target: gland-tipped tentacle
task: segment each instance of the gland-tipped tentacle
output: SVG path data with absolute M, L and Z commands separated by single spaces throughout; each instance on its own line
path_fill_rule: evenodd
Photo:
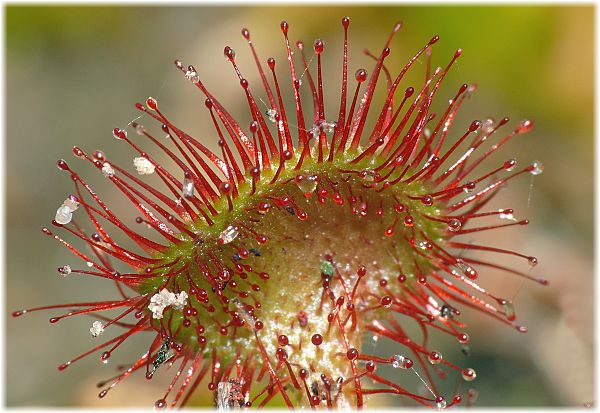
M 186 404 L 205 378 L 219 408 L 261 407 L 280 397 L 288 408 L 365 406 L 371 396 L 387 392 L 439 410 L 462 402 L 462 395 L 441 395 L 437 379 L 452 375 L 468 382 L 476 378 L 476 371 L 450 362 L 432 346 L 431 330 L 451 336 L 467 351 L 468 336 L 460 316 L 469 307 L 523 332 L 527 329 L 517 324 L 514 304 L 477 284 L 482 267 L 493 268 L 546 285 L 547 281 L 518 270 L 468 255 L 472 251 L 525 258 L 532 267 L 538 259 L 512 250 L 468 242 L 460 236 L 527 225 L 528 219 L 515 220 L 512 208 L 487 212 L 483 209 L 507 182 L 523 174 L 540 175 L 544 166 L 536 161 L 516 172 L 514 158 L 474 175 L 479 165 L 516 135 L 530 131 L 534 123 L 526 120 L 486 150 L 484 145 L 509 119 L 473 121 L 468 128 L 454 126 L 457 113 L 476 86 L 461 85 L 440 115 L 433 111 L 448 73 L 461 53 L 460 48 L 444 67 L 430 68 L 431 48 L 440 38 L 435 36 L 413 56 L 394 78 L 386 62 L 397 23 L 378 57 L 369 78 L 365 69 L 355 71 L 356 89 L 348 91 L 349 18 L 343 18 L 342 77 L 339 111 L 325 110 L 324 40 L 313 42 L 314 56 L 306 58 L 303 42 L 296 43 L 300 56 L 291 53 L 287 22 L 280 23 L 289 65 L 275 65 L 273 57 L 266 60 L 273 86 L 269 83 L 247 29 L 242 30 L 261 79 L 262 91 L 251 90 L 229 45 L 223 50 L 241 86 L 249 112 L 248 119 L 236 120 L 202 82 L 195 67 L 176 60 L 174 65 L 202 92 L 219 148 L 216 154 L 172 123 L 159 108 L 154 97 L 135 107 L 158 124 L 165 141 L 136 121 L 129 126 L 158 152 L 151 154 L 119 127 L 112 134 L 134 150 L 133 166 L 139 175 L 156 175 L 153 183 L 121 166 L 113 165 L 100 150 L 89 155 L 76 146 L 73 155 L 92 164 L 139 211 L 133 228 L 127 218 L 119 218 L 63 159 L 56 166 L 70 174 L 76 189 L 58 208 L 53 224 L 90 250 L 89 254 L 46 228 L 43 232 L 56 239 L 87 264 L 87 269 L 64 265 L 57 270 L 62 278 L 73 274 L 105 278 L 116 284 L 119 299 L 47 306 L 13 312 L 14 317 L 41 310 L 62 309 L 68 313 L 51 317 L 51 324 L 80 313 L 95 317 L 90 332 L 93 338 L 123 327 L 123 332 L 58 367 L 62 371 L 74 362 L 101 350 L 102 363 L 130 337 L 142 331 L 154 333 L 147 349 L 127 370 L 101 384 L 100 398 L 138 369 L 150 379 L 175 364 L 173 379 L 155 404 L 158 409 Z M 425 395 L 380 376 L 378 367 L 393 367 L 398 374 L 414 374 L 427 390 Z M 404 86 L 402 99 L 395 96 L 406 74 L 424 54 L 426 59 L 423 85 Z M 371 354 L 364 345 L 365 335 L 395 342 L 399 354 Z M 305 107 L 300 91 L 306 77 L 313 107 L 312 126 L 305 126 Z M 373 113 L 374 93 L 382 73 L 388 90 L 381 111 Z M 422 336 L 413 339 L 398 320 L 416 321 Z M 256 101 L 265 93 L 269 108 L 263 115 Z M 373 130 L 362 140 L 369 115 L 375 120 Z M 280 81 L 283 66 L 291 77 L 291 85 Z M 294 108 L 284 108 L 285 96 L 293 94 Z M 95 232 L 87 233 L 86 219 Z M 309 69 L 316 59 L 316 75 Z M 113 317 L 102 312 L 117 311 Z

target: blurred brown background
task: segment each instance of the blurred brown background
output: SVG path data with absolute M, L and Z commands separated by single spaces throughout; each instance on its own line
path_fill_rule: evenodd
M 454 342 L 439 345 L 446 358 L 475 367 L 479 378 L 471 385 L 479 391 L 478 406 L 578 406 L 594 401 L 593 363 L 593 222 L 594 10 L 592 6 L 466 7 L 70 7 L 6 6 L 6 174 L 7 230 L 6 393 L 8 406 L 150 406 L 163 392 L 164 384 L 134 376 L 102 401 L 97 398 L 96 382 L 113 375 L 114 362 L 104 367 L 95 355 L 60 374 L 55 367 L 91 346 L 88 318 L 72 319 L 50 326 L 46 320 L 55 313 L 37 313 L 14 320 L 8 315 L 15 309 L 113 296 L 112 285 L 74 276 L 65 281 L 56 275 L 55 267 L 75 261 L 68 252 L 40 232 L 72 188 L 69 178 L 55 168 L 55 160 L 64 157 L 82 170 L 83 163 L 72 160 L 71 147 L 76 144 L 88 151 L 102 147 L 114 161 L 130 162 L 131 151 L 111 138 L 111 128 L 125 125 L 138 115 L 132 105 L 152 94 L 180 126 L 207 142 L 216 142 L 201 98 L 172 65 L 174 57 L 196 66 L 204 82 L 234 113 L 246 116 L 244 99 L 235 75 L 221 54 L 225 44 L 236 48 L 239 64 L 252 86 L 259 81 L 239 29 L 249 27 L 262 59 L 273 56 L 283 63 L 284 50 L 278 22 L 288 19 L 292 41 L 301 38 L 308 44 L 318 37 L 326 41 L 326 98 L 338 104 L 342 15 L 350 16 L 350 71 L 373 65 L 362 53 L 363 47 L 378 52 L 394 23 L 402 19 L 405 24 L 393 44 L 389 65 L 391 72 L 399 70 L 410 56 L 437 33 L 442 38 L 434 49 L 433 64 L 444 66 L 456 48 L 463 47 L 463 55 L 448 77 L 438 99 L 449 99 L 462 82 L 477 82 L 479 89 L 462 111 L 463 126 L 472 119 L 509 116 L 515 122 L 524 118 L 535 118 L 536 130 L 509 143 L 499 159 L 516 155 L 522 166 L 537 158 L 545 163 L 545 173 L 531 181 L 527 176 L 499 196 L 498 207 L 514 207 L 517 217 L 531 218 L 531 226 L 488 235 L 492 244 L 536 255 L 541 262 L 531 273 L 549 278 L 551 285 L 545 288 L 501 273 L 482 276 L 482 283 L 502 296 L 514 298 L 519 321 L 530 328 L 525 335 L 478 315 L 469 315 L 472 354 L 467 363 Z M 143 339 L 138 338 L 122 348 L 119 361 L 127 361 L 139 353 Z M 378 405 L 404 405 L 403 399 L 379 399 Z M 193 402 L 210 402 L 201 392 Z M 87 176 L 99 175 L 88 169 Z

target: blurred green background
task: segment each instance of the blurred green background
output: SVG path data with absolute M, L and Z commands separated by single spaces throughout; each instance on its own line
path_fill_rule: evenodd
M 594 6 L 470 7 L 62 7 L 5 6 L 6 54 L 6 189 L 7 221 L 6 322 L 6 398 L 8 406 L 150 406 L 163 393 L 166 384 L 137 377 L 130 378 L 105 399 L 98 400 L 95 383 L 112 375 L 115 362 L 105 366 L 94 356 L 60 374 L 55 367 L 90 347 L 89 319 L 72 319 L 50 326 L 46 319 L 55 313 L 38 313 L 13 320 L 8 314 L 18 308 L 114 296 L 111 285 L 79 277 L 59 278 L 54 268 L 76 260 L 41 232 L 72 187 L 69 178 L 54 167 L 57 158 L 71 159 L 71 147 L 76 144 L 89 151 L 102 147 L 113 161 L 130 162 L 131 151 L 111 138 L 111 128 L 125 125 L 138 115 L 132 105 L 150 95 L 159 98 L 162 108 L 183 128 L 214 146 L 215 140 L 202 98 L 172 65 L 174 57 L 195 65 L 208 87 L 238 116 L 247 116 L 238 80 L 221 53 L 226 44 L 237 50 L 238 62 L 252 86 L 259 82 L 240 29 L 247 26 L 263 60 L 272 55 L 283 63 L 284 51 L 278 23 L 283 19 L 289 20 L 291 40 L 302 39 L 308 44 L 318 37 L 326 41 L 326 101 L 338 103 L 342 15 L 350 16 L 350 71 L 373 65 L 362 53 L 363 47 L 378 52 L 397 19 L 405 23 L 393 44 L 388 68 L 396 73 L 410 56 L 437 33 L 441 38 L 433 52 L 433 64 L 444 66 L 459 46 L 465 52 L 448 77 L 437 100 L 449 99 L 462 82 L 476 82 L 480 88 L 462 110 L 463 128 L 474 118 L 510 116 L 514 122 L 527 117 L 536 120 L 536 130 L 509 143 L 499 159 L 515 154 L 523 165 L 537 158 L 545 163 L 545 172 L 533 181 L 525 177 L 499 196 L 498 207 L 514 207 L 517 216 L 531 218 L 530 227 L 491 234 L 490 243 L 536 255 L 541 261 L 532 274 L 549 278 L 551 285 L 546 288 L 498 273 L 482 276 L 482 283 L 502 296 L 513 297 L 520 321 L 530 328 L 525 336 L 479 315 L 469 315 L 472 355 L 466 361 L 454 342 L 442 342 L 438 348 L 447 358 L 476 368 L 479 378 L 471 385 L 480 392 L 476 406 L 579 406 L 593 401 L 593 254 Z M 123 346 L 118 359 L 126 362 L 139 353 L 143 339 Z M 402 399 L 380 399 L 372 405 L 405 405 Z M 193 403 L 210 403 L 209 396 L 199 392 Z M 413 79 L 422 80 L 422 62 L 418 62 Z M 70 161 L 82 171 L 82 162 Z M 85 176 L 99 175 L 88 169 Z

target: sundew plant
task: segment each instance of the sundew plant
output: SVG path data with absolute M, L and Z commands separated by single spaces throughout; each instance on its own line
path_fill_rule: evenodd
M 430 334 L 443 332 L 468 354 L 469 336 L 461 315 L 476 310 L 522 333 L 527 328 L 517 323 L 513 302 L 479 286 L 477 279 L 491 269 L 546 285 L 546 280 L 504 265 L 505 256 L 518 256 L 535 267 L 536 257 L 476 242 L 478 233 L 529 224 L 527 219 L 517 219 L 512 208 L 492 209 L 488 205 L 512 179 L 542 173 L 543 165 L 536 160 L 521 166 L 510 156 L 498 163 L 491 159 L 509 141 L 532 130 L 534 121 L 487 118 L 460 124 L 456 114 L 476 90 L 475 84 L 445 85 L 444 80 L 462 54 L 459 48 L 442 67 L 432 66 L 431 57 L 439 36 L 427 40 L 398 73 L 391 73 L 385 64 L 392 54 L 392 40 L 403 24 L 396 24 L 368 68 L 353 67 L 349 60 L 349 17 L 340 20 L 345 42 L 333 48 L 318 39 L 311 45 L 292 40 L 292 31 L 286 21 L 280 23 L 279 40 L 287 52 L 287 60 L 263 59 L 246 28 L 241 33 L 256 64 L 252 69 L 237 67 L 235 50 L 225 46 L 224 53 L 239 81 L 240 98 L 248 103 L 245 117 L 234 119 L 214 88 L 202 82 L 202 68 L 175 60 L 175 68 L 202 96 L 212 122 L 203 127 L 219 144 L 216 153 L 169 119 L 169 110 L 152 97 L 134 105 L 143 116 L 126 127 L 112 130 L 120 150 L 130 149 L 132 165 L 116 165 L 106 153 L 73 147 L 74 161 L 58 160 L 57 165 L 75 185 L 43 232 L 71 251 L 76 260 L 57 269 L 61 276 L 99 277 L 115 285 L 114 295 L 101 301 L 50 305 L 13 312 L 15 318 L 34 311 L 51 310 L 53 324 L 75 315 L 90 316 L 90 334 L 98 344 L 59 366 L 61 372 L 84 357 L 98 357 L 104 364 L 133 335 L 144 334 L 148 344 L 139 357 L 104 383 L 98 396 L 102 398 L 127 377 L 136 373 L 150 379 L 167 373 L 173 379 L 154 405 L 159 409 L 186 405 L 193 392 L 212 392 L 218 409 L 263 407 L 273 403 L 291 408 L 362 408 L 383 393 L 440 410 L 463 403 L 470 396 L 461 385 L 451 395 L 440 392 L 436 383 L 443 379 L 476 380 L 476 370 L 442 356 Z M 84 176 L 94 172 L 102 175 L 138 215 L 134 220 L 102 200 Z M 330 52 L 340 56 L 341 85 L 324 82 L 322 56 Z M 380 373 L 386 369 L 416 376 L 426 391 L 400 385 Z M 380 354 L 364 343 L 374 339 L 393 342 L 393 354 Z M 251 86 L 244 76 L 246 70 L 258 70 L 261 81 Z M 422 70 L 421 84 L 407 84 L 405 74 Z M 326 108 L 324 94 L 339 96 L 339 106 Z M 385 91 L 385 99 L 376 104 L 375 88 Z M 417 325 L 419 334 L 409 333 L 408 324 Z M 473 252 L 485 252 L 485 258 L 473 258 Z M 293 106 L 282 103 L 289 93 Z

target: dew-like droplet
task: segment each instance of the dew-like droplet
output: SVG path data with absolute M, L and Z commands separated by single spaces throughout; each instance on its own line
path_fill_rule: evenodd
M 218 244 L 222 245 L 225 244 L 231 243 L 232 241 L 236 239 L 239 234 L 238 228 L 234 226 L 230 225 L 221 232 L 217 240 Z
M 346 354 L 348 359 L 352 361 L 356 359 L 357 358 L 359 354 L 357 350 L 354 348 L 350 348 L 347 352 Z
M 505 313 L 505 317 L 510 321 L 514 321 L 516 318 L 514 306 L 512 301 L 508 300 L 502 300 L 501 304 L 503 309 Z
M 231 47 L 227 46 L 224 49 L 224 55 L 227 59 L 232 60 L 236 59 L 235 58 L 235 52 Z
M 326 133 L 332 133 L 334 132 L 336 127 L 337 127 L 337 122 L 333 121 L 324 121 L 320 126 L 322 130 Z
M 475 370 L 471 368 L 467 368 L 462 370 L 462 376 L 465 381 L 473 381 L 476 377 L 477 376 Z
M 92 157 L 97 160 L 102 162 L 103 161 L 105 160 L 105 155 L 102 151 L 98 150 L 96 150 L 92 153 Z
M 264 215 L 268 213 L 271 207 L 269 203 L 263 202 L 261 202 L 258 206 L 258 212 L 262 215 Z
M 385 308 L 390 308 L 393 302 L 392 297 L 385 295 L 387 296 L 382 297 L 381 301 L 381 305 Z
M 516 130 L 517 133 L 525 133 L 530 131 L 534 126 L 534 122 L 531 120 L 526 119 L 522 121 L 521 121 L 517 127 Z
M 528 260 L 528 262 L 531 267 L 535 267 L 538 263 L 538 259 L 535 257 L 531 256 L 527 258 Z
M 478 278 L 478 274 L 476 270 L 472 267 L 460 259 L 459 259 L 456 265 L 463 273 L 464 275 L 473 280 Z
M 309 133 L 312 137 L 312 138 L 316 139 L 319 137 L 321 129 L 316 125 L 312 125 L 314 126 L 310 129 Z
M 493 118 L 490 117 L 485 119 L 482 126 L 483 130 L 484 133 L 488 134 L 493 130 L 494 122 L 495 122 Z M 462 85 L 465 86 L 467 85 Z
M 320 54 L 323 52 L 324 48 L 324 43 L 321 39 L 317 39 L 314 43 L 314 49 L 316 54 Z
M 193 197 L 194 193 L 194 182 L 192 178 L 187 176 L 185 176 L 183 181 L 182 188 L 182 193 L 183 197 L 188 198 L 189 198 Z
M 316 333 L 311 337 L 311 341 L 313 345 L 318 346 L 322 344 L 323 342 L 323 336 L 320 334 Z
M 167 404 L 165 400 L 164 399 L 160 399 L 155 402 L 155 408 L 159 410 L 161 410 L 165 409 Z
M 111 354 L 110 352 L 106 351 L 101 355 L 100 359 L 102 363 L 107 364 L 110 358 Z
M 282 348 L 281 347 L 276 349 L 276 355 L 279 361 L 282 361 L 287 360 L 288 356 L 287 352 Z
M 435 401 L 436 403 L 436 407 L 438 410 L 442 410 L 446 408 L 447 404 L 445 398 L 442 396 L 438 396 Z
M 436 365 L 440 363 L 441 362 L 443 357 L 442 356 L 439 352 L 435 351 L 433 351 L 429 353 L 428 358 L 429 362 L 433 365 Z
M 391 358 L 392 365 L 394 368 L 409 369 L 413 366 L 413 361 L 409 358 L 402 355 L 393 355 Z
M 67 361 L 69 362 L 66 362 L 60 365 L 58 368 L 59 371 L 63 371 L 68 367 L 70 366 L 71 362 L 72 361 Z
M 317 187 L 318 181 L 318 176 L 314 175 L 297 175 L 295 181 L 297 186 L 305 197 L 309 197 L 313 194 Z
M 124 130 L 120 128 L 114 128 L 112 132 L 113 133 L 113 137 L 118 140 L 122 140 L 126 138 L 127 136 L 127 132 Z
M 472 193 L 474 190 L 476 186 L 477 185 L 473 182 L 467 182 L 467 183 L 463 185 L 463 192 L 468 193 Z
M 469 339 L 469 335 L 466 333 L 459 333 L 457 336 L 459 343 L 464 344 L 468 343 L 470 338 Z
M 433 199 L 430 195 L 426 195 L 421 198 L 422 205 L 429 206 L 433 205 Z
M 544 166 L 541 162 L 536 160 L 530 165 L 530 169 L 529 171 L 531 175 L 535 176 L 539 175 L 543 172 L 544 168 Z
M 67 162 L 63 159 L 61 159 L 57 161 L 57 166 L 59 170 L 68 170 L 69 168 Z
M 510 159 L 506 161 L 505 161 L 503 165 L 504 170 L 508 172 L 512 171 L 515 167 L 517 164 L 517 163 L 516 159 Z
M 394 226 L 392 225 L 385 230 L 384 234 L 388 237 L 392 237 L 393 236 L 395 232 L 394 230 Z
M 509 220 L 514 220 L 513 209 L 502 209 L 504 210 L 499 210 L 499 217 L 500 219 Z
M 278 338 L 278 344 L 281 346 L 286 346 L 289 344 L 289 340 L 287 336 L 285 335 L 279 335 Z
M 418 243 L 418 247 L 423 250 L 431 250 L 432 248 L 432 244 L 426 241 L 419 241 Z
M 367 80 L 367 72 L 366 70 L 361 68 L 362 69 L 358 69 L 355 73 L 355 77 L 357 81 L 357 82 L 362 83 Z
M 455 232 L 460 230 L 460 229 L 462 225 L 461 221 L 457 219 L 451 219 L 447 222 L 449 231 Z
M 156 111 L 158 108 L 158 103 L 156 99 L 152 97 L 148 97 L 146 100 L 146 105 L 152 110 Z
M 199 81 L 199 77 L 197 72 L 194 67 L 194 66 L 189 65 L 185 73 L 185 77 L 193 83 L 198 83 Z
M 368 372 L 372 373 L 376 370 L 376 366 L 375 362 L 374 362 L 370 360 L 365 364 L 365 368 Z

